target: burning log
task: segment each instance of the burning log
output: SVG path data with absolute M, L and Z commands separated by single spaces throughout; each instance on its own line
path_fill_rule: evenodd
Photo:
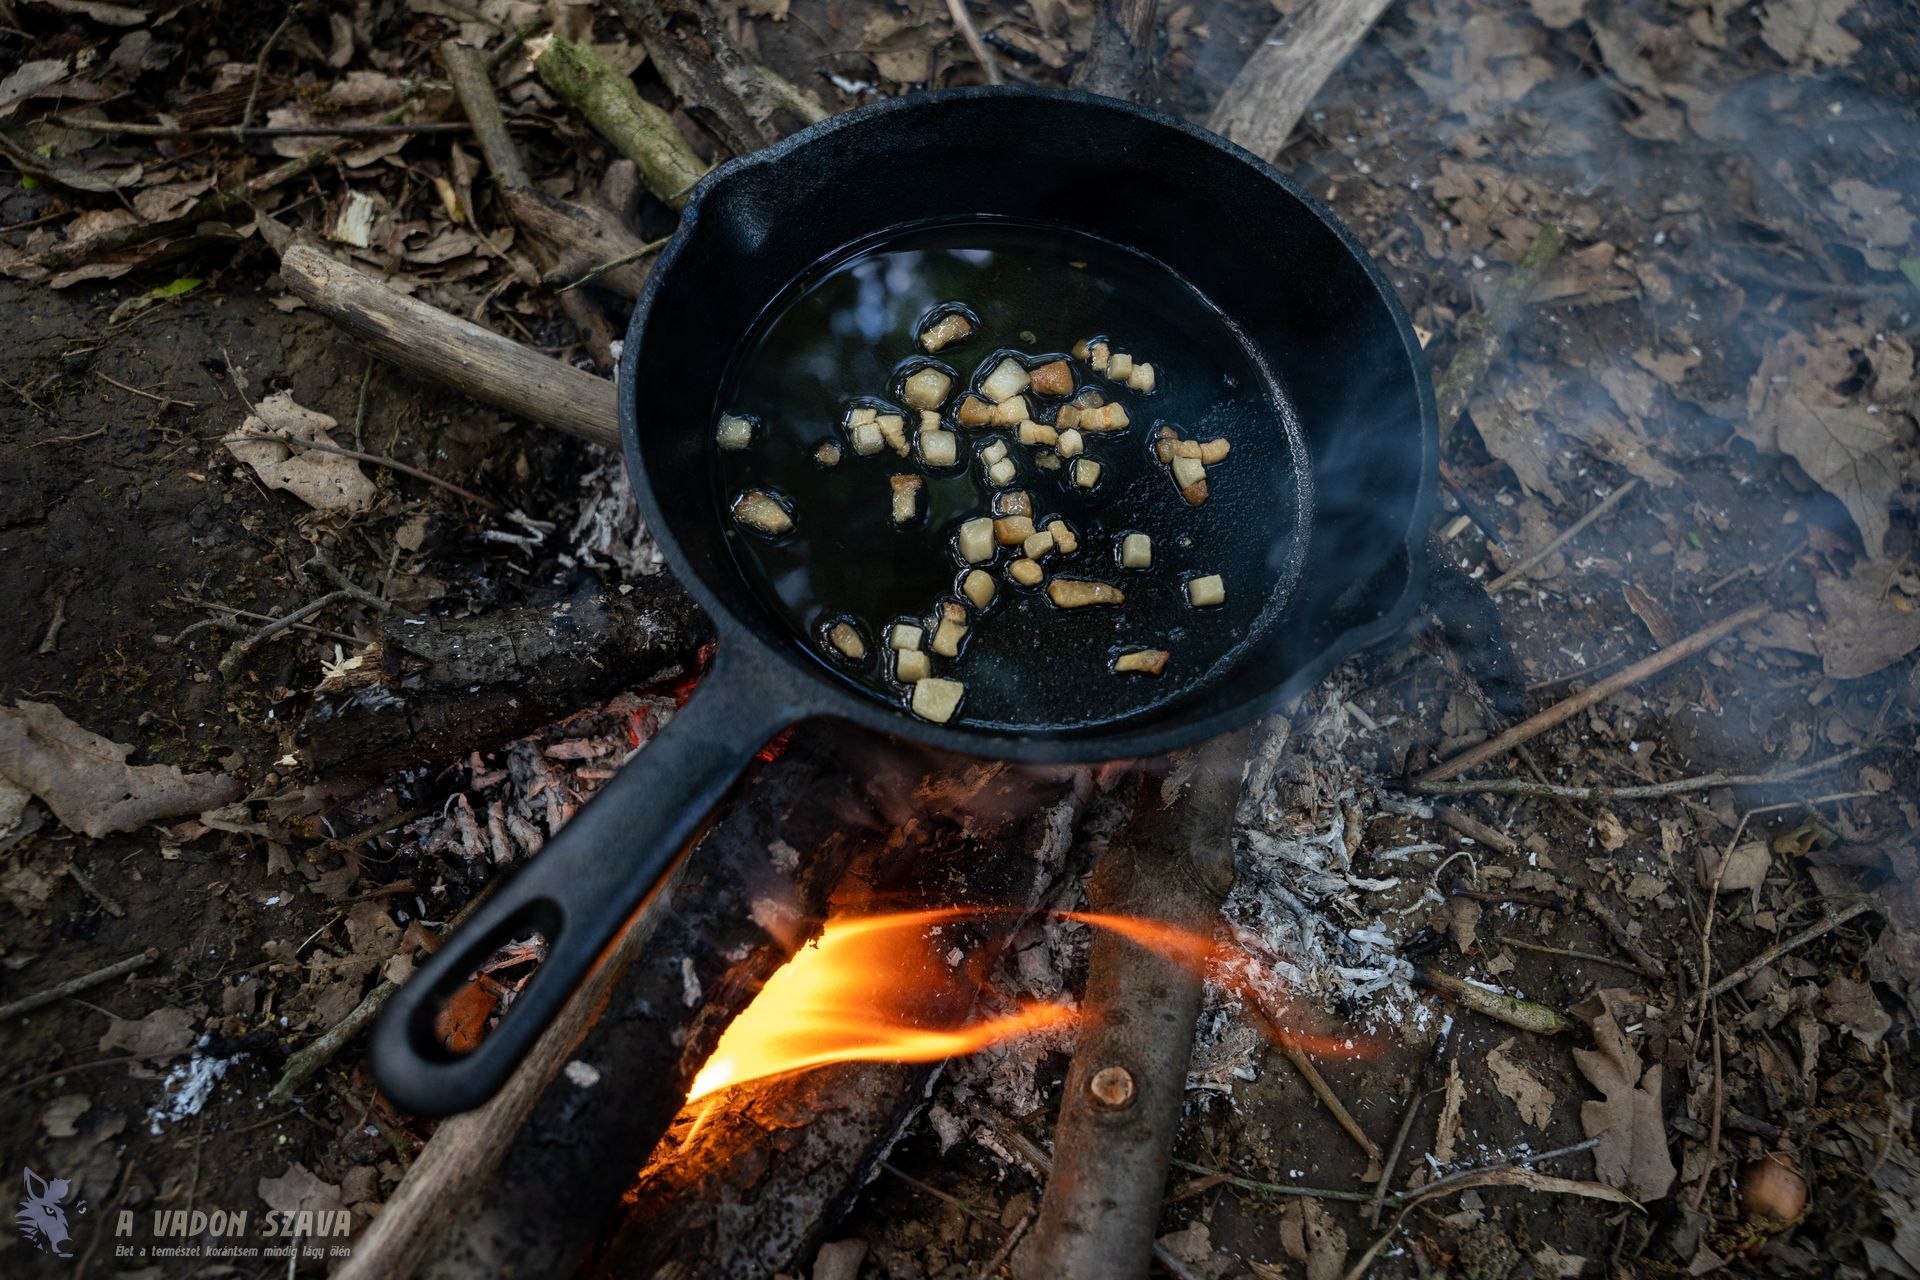
M 1111 930 L 1098 929 L 1091 945 L 1081 1031 L 1063 1091 L 1052 1169 L 1033 1229 L 1014 1255 L 1014 1274 L 1024 1280 L 1094 1280 L 1147 1275 L 1202 997 L 1203 975 L 1191 959 L 1147 948 Z M 1183 792 L 1171 778 L 1146 779 L 1128 826 L 1116 836 L 1086 886 L 1092 911 L 1139 918 L 1205 936 L 1211 931 L 1233 878 L 1231 827 L 1252 734 L 1242 729 L 1181 757 L 1193 770 Z
M 849 1208 L 880 1160 L 922 1105 L 937 1063 L 847 1062 L 746 1083 L 689 1103 L 625 1200 L 630 1207 L 588 1270 L 611 1275 L 765 1275 L 801 1272 L 822 1238 Z M 989 913 L 943 925 L 938 943 L 966 953 L 960 971 L 925 975 L 926 986 L 901 993 L 918 1011 L 943 997 L 972 1013 L 979 975 L 991 972 L 1028 919 L 1084 870 L 1072 839 L 1086 789 L 1075 780 L 1044 781 L 1010 768 L 993 769 L 970 795 L 951 797 L 911 854 L 882 850 L 872 890 L 862 892 L 877 902 L 904 898 L 938 907 L 984 907 Z M 921 913 L 911 913 L 899 939 L 889 936 L 879 947 L 890 952 L 924 934 Z M 752 1014 L 735 1026 L 747 1031 Z
M 388 620 L 373 647 L 322 684 L 299 738 L 314 772 L 390 772 L 426 761 L 447 759 L 509 739 L 624 689 L 662 682 L 691 664 L 709 629 L 689 597 L 665 574 L 640 579 L 625 593 L 595 593 L 565 604 L 520 606 L 466 619 Z

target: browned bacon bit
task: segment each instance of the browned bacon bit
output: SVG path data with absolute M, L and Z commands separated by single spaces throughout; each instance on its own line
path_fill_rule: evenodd
M 1113 670 L 1117 673 L 1136 673 L 1160 676 L 1170 656 L 1169 651 L 1156 649 L 1140 649 L 1122 653 L 1116 656 L 1113 662 Z
M 957 312 L 948 312 L 940 317 L 920 334 L 919 343 L 925 352 L 934 353 L 949 345 L 963 340 L 972 334 L 973 326 L 964 314 Z
M 1048 595 L 1055 605 L 1064 608 L 1076 608 L 1107 604 L 1118 605 L 1124 602 L 1124 594 L 1118 587 L 1102 582 L 1057 577 L 1048 582 Z
M 1055 360 L 1032 370 L 1030 376 L 1032 389 L 1041 394 L 1051 396 L 1065 396 L 1073 391 L 1073 375 L 1071 366 L 1065 360 Z

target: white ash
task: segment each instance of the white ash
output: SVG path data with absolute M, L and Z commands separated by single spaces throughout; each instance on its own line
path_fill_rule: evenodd
M 609 453 L 581 480 L 578 509 L 567 536 L 573 552 L 559 558 L 569 569 L 577 564 L 611 569 L 628 578 L 660 573 L 664 556 L 641 519 L 621 456 Z
M 161 1135 L 163 1123 L 177 1123 L 200 1112 L 210 1099 L 216 1086 L 233 1063 L 244 1060 L 247 1055 L 242 1053 L 230 1058 L 213 1057 L 196 1052 L 188 1061 L 172 1066 L 163 1083 L 161 1100 L 148 1112 L 149 1134 L 157 1136 Z M 198 1044 L 203 1048 L 209 1041 L 203 1036 Z

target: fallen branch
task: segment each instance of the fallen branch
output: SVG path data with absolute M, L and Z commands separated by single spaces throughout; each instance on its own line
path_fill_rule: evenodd
M 1772 611 L 1769 603 L 1754 604 L 1697 631 L 1514 726 L 1495 737 L 1431 767 L 1414 780 L 1415 785 L 1444 780 L 1485 764 L 1604 700 L 1700 652 L 1726 636 Z
M 702 0 L 616 0 L 615 6 L 627 27 L 641 40 L 671 94 L 707 124 L 734 153 L 743 155 L 783 136 L 777 117 L 784 113 L 804 126 L 822 121 L 830 114 L 815 96 L 785 79 L 740 45 L 714 10 Z
M 1616 488 L 1573 524 L 1539 549 L 1522 558 L 1486 587 L 1488 595 L 1496 595 L 1518 581 L 1534 567 L 1560 549 L 1601 516 L 1611 510 L 1640 485 L 1638 478 L 1631 478 Z
M 1542 1035 L 1556 1035 L 1573 1027 L 1572 1020 L 1554 1008 L 1538 1002 L 1497 992 L 1439 971 L 1415 965 L 1413 978 L 1414 984 L 1447 996 L 1464 1007 L 1512 1027 Z
M 1619 918 L 1592 889 L 1584 889 L 1581 894 L 1581 905 L 1603 925 L 1618 947 L 1632 958 L 1635 967 L 1646 977 L 1657 980 L 1665 978 L 1665 970 L 1633 935 Z
M 1702 1002 L 1710 1002 L 1743 983 L 1780 958 L 1814 941 L 1858 916 L 1877 909 L 1873 901 L 1861 900 L 1839 911 L 1826 915 L 1814 925 L 1769 948 L 1736 970 L 1728 974 L 1706 989 L 1700 998 Z
M 1072 73 L 1071 84 L 1074 89 L 1115 98 L 1143 100 L 1150 95 L 1156 39 L 1157 0 L 1102 0 L 1095 8 L 1093 33 L 1087 53 Z
M 133 972 L 158 959 L 161 953 L 158 948 L 150 948 L 144 952 L 129 956 L 117 962 L 52 987 L 0 1006 L 0 1021 L 7 1021 Z
M 1542 277 L 1558 256 L 1564 243 L 1564 232 L 1557 223 L 1546 222 L 1500 285 L 1484 312 L 1475 312 L 1459 324 L 1460 346 L 1435 388 L 1440 437 L 1443 445 L 1467 409 L 1478 386 L 1502 348 Z
M 1365 1177 L 1377 1178 L 1383 1176 L 1383 1156 L 1380 1148 L 1362 1128 L 1311 1059 L 1292 1037 L 1269 1016 L 1266 1009 L 1256 1001 L 1252 1006 L 1282 1053 L 1333 1117 L 1341 1129 L 1351 1138 L 1370 1163 Z
M 480 400 L 609 449 L 618 449 L 616 393 L 612 383 L 547 357 L 488 330 L 396 292 L 371 275 L 332 259 L 309 245 L 296 243 L 285 250 L 280 273 L 291 291 L 370 350 L 409 373 L 436 379 Z
M 549 33 L 527 42 L 533 67 L 543 83 L 620 152 L 633 161 L 645 186 L 671 208 L 680 209 L 707 168 L 665 111 L 642 99 L 630 78 L 603 61 L 590 47 Z
M 1146 1275 L 1160 1213 L 1205 981 L 1191 957 L 1170 956 L 1101 927 L 1092 939 L 1078 1036 L 1062 1095 L 1053 1163 L 1033 1228 L 1013 1255 L 1013 1274 L 1021 1280 L 1100 1280 Z M 1191 781 L 1175 796 L 1161 778 L 1144 778 L 1130 821 L 1114 838 L 1086 884 L 1089 906 L 1095 912 L 1155 920 L 1189 932 L 1210 933 L 1232 880 L 1231 825 L 1252 730 L 1244 729 L 1209 742 L 1192 753 Z
M 1207 127 L 1270 162 L 1278 156 L 1315 96 L 1355 49 L 1392 0 L 1310 0 L 1277 22 L 1226 89 L 1208 118 Z
M 54 113 L 49 120 L 63 128 L 96 134 L 164 139 L 203 138 L 225 138 L 236 141 L 262 140 L 297 137 L 334 138 L 360 138 L 417 135 L 466 134 L 474 128 L 468 121 L 389 123 L 365 122 L 317 123 L 295 126 L 182 126 L 151 123 L 100 121 Z M 514 120 L 514 126 L 529 127 L 535 122 Z
M 1422 794 L 1449 795 L 1489 794 L 1594 801 L 1645 800 L 1721 787 L 1762 787 L 1795 781 L 1839 766 L 1874 749 L 1875 744 L 1853 748 L 1832 757 L 1790 769 L 1764 774 L 1733 774 L 1720 771 L 1651 784 L 1578 786 L 1547 783 L 1521 778 L 1445 781 L 1414 780 L 1409 789 Z

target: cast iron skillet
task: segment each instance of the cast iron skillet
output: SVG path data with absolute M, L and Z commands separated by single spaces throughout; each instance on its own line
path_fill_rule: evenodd
M 1389 285 L 1350 234 L 1328 212 L 1267 165 L 1206 131 L 1112 99 L 1009 87 L 954 90 L 897 99 L 848 112 L 715 170 L 696 189 L 633 314 L 620 370 L 621 435 L 638 505 L 674 573 L 710 615 L 720 642 L 714 664 L 683 711 L 394 995 L 374 1035 L 375 1075 L 396 1105 L 429 1116 L 470 1109 L 494 1093 L 617 934 L 652 898 L 760 745 L 796 721 L 826 715 L 955 752 L 1027 762 L 1083 762 L 1153 755 L 1215 735 L 1263 713 L 1318 681 L 1335 662 L 1401 626 L 1420 592 L 1437 445 L 1435 411 L 1423 354 Z M 978 216 L 1048 222 L 1088 232 L 1154 256 L 1196 287 L 1240 329 L 1298 418 L 1311 494 L 1273 494 L 1307 524 L 1302 574 L 1249 566 L 1229 579 L 1275 597 L 1231 669 L 1142 718 L 1057 732 L 1007 733 L 925 723 L 833 676 L 762 603 L 735 566 L 709 476 L 716 400 L 729 356 L 771 299 L 815 262 L 888 226 Z M 469 1055 L 453 1056 L 435 1033 L 435 1013 L 501 943 L 537 929 L 550 951 L 499 1025 Z

